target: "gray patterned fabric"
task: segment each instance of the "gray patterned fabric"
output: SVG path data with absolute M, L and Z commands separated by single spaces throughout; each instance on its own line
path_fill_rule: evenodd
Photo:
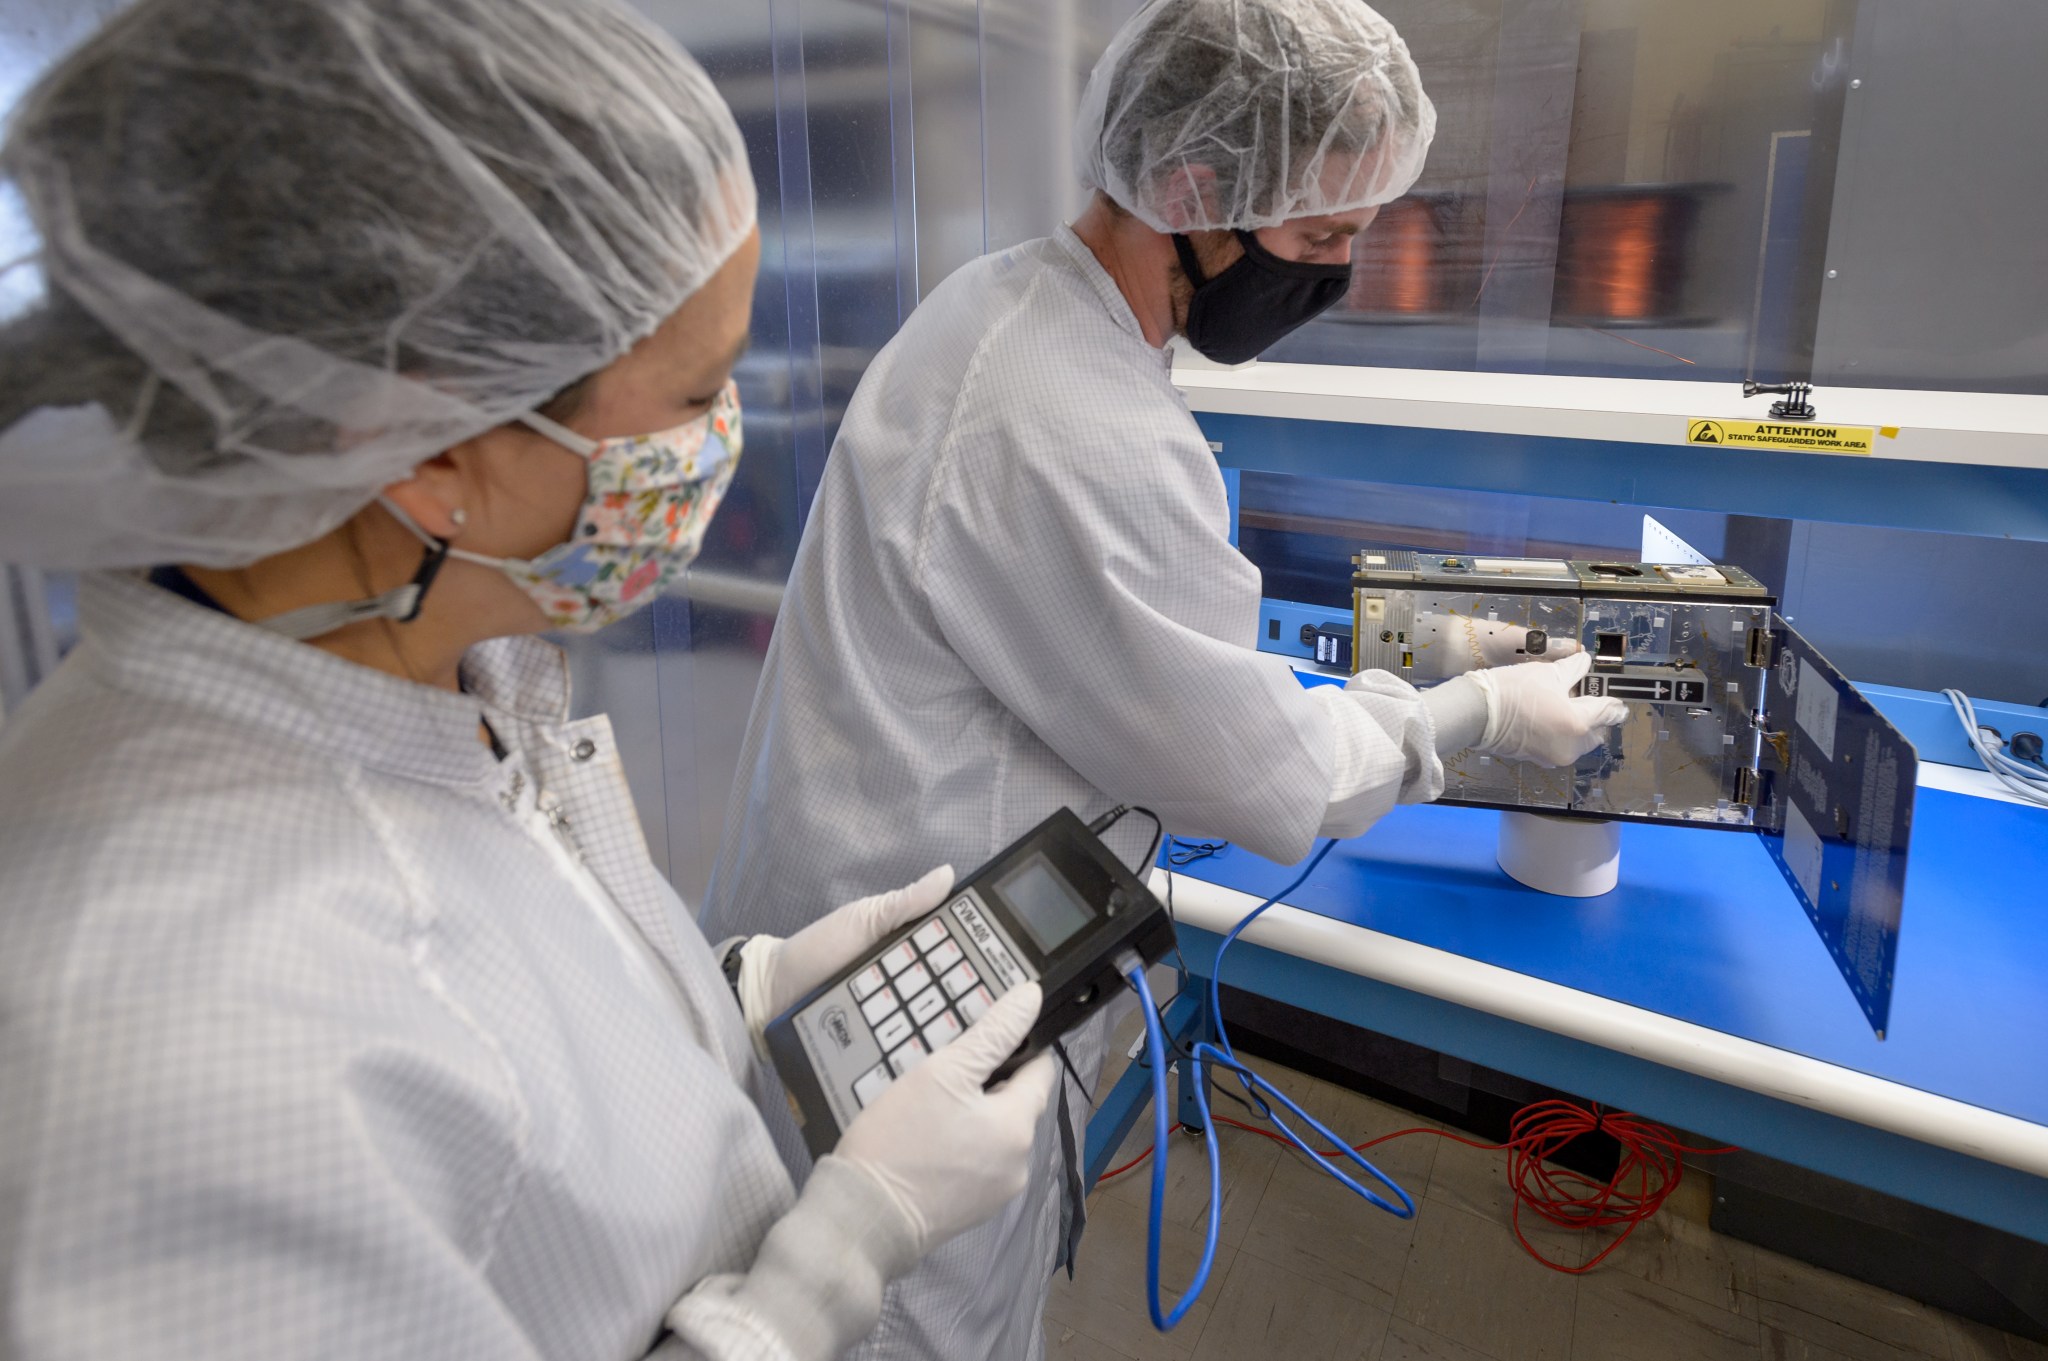
M 1355 835 L 1401 800 L 1435 798 L 1443 784 L 1429 716 L 1410 686 L 1382 674 L 1307 693 L 1280 659 L 1255 652 L 1260 573 L 1228 543 L 1226 491 L 1205 440 L 1116 286 L 1070 229 L 970 264 L 935 290 L 870 366 L 849 408 L 810 515 L 750 720 L 723 846 L 702 917 L 708 936 L 798 929 L 825 904 L 903 883 L 944 860 L 964 873 L 1064 804 L 1091 818 L 1119 801 L 1155 808 L 1173 832 L 1227 839 L 1280 861 L 1299 859 L 1316 833 Z M 1051 1114 L 1036 1143 L 1032 1188 L 996 1220 L 937 1250 L 892 1290 L 867 1356 L 1016 1359 L 1041 1352 L 1040 1313 L 1061 1234 L 1059 1137 Z M 1130 816 L 1110 838 L 1129 860 L 1141 858 L 1152 829 Z M 1094 1082 L 1104 1025 L 1070 1045 L 1083 1078 Z
M 778 1091 L 756 1062 L 732 995 L 686 910 L 650 864 L 605 718 L 567 722 L 565 666 L 557 650 L 530 638 L 483 644 L 465 662 L 467 696 L 414 685 L 238 623 L 126 576 L 87 579 L 81 645 L 0 733 L 0 1352 L 11 1358 L 557 1358 L 830 1356 L 873 1324 L 886 1276 L 907 1267 L 879 1186 L 828 1158 L 798 1198 L 789 1169 L 800 1150 Z M 481 717 L 513 753 L 502 762 L 479 739 Z

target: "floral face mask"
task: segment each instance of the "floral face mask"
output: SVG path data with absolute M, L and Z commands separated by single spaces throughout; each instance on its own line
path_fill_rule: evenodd
M 535 413 L 519 419 L 587 460 L 587 496 L 569 540 L 531 559 L 494 558 L 452 548 L 447 556 L 500 569 L 534 600 L 555 628 L 573 632 L 596 631 L 638 610 L 675 582 L 699 552 L 706 529 L 731 480 L 742 449 L 742 420 L 736 385 L 729 381 L 704 416 L 663 432 L 593 441 Z

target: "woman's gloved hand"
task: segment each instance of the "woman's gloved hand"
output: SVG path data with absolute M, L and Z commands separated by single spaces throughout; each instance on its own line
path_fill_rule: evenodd
M 1581 652 L 1554 663 L 1506 666 L 1468 672 L 1465 676 L 1486 695 L 1487 721 L 1475 749 L 1507 759 L 1530 760 L 1549 766 L 1567 766 L 1602 743 L 1606 730 L 1626 720 L 1628 707 L 1618 698 L 1572 696 L 1569 691 L 1591 671 L 1592 658 Z
M 1039 1014 L 1043 997 L 1037 983 L 1024 983 L 1005 992 L 979 1021 L 884 1090 L 852 1123 L 831 1156 L 853 1165 L 877 1181 L 902 1211 L 916 1234 L 918 1257 L 945 1240 L 987 1219 L 1025 1189 L 1033 1140 L 1058 1075 L 1050 1054 L 1040 1054 L 992 1092 L 982 1086 L 994 1069 L 1019 1046 Z
M 974 1025 L 877 1094 L 848 1127 L 835 1150 L 817 1161 L 794 1205 L 770 1228 L 748 1270 L 700 1279 L 667 1316 L 683 1350 L 662 1348 L 661 1356 L 764 1356 L 772 1339 L 774 1356 L 821 1358 L 839 1356 L 875 1326 L 888 1283 L 910 1271 L 933 1246 L 991 1217 L 1025 1189 L 1030 1173 L 1030 1153 L 1057 1079 L 1051 1058 L 1041 1054 L 992 1093 L 982 1090 L 987 1077 L 1017 1046 L 1041 1012 L 1042 990 L 1033 982 L 1005 992 Z
M 904 924 L 926 914 L 944 902 L 954 883 L 953 867 L 944 864 L 908 886 L 848 903 L 787 939 L 764 935 L 752 937 L 743 946 L 738 986 L 741 1007 L 757 1051 L 766 1059 L 763 1035 L 766 1024 Z

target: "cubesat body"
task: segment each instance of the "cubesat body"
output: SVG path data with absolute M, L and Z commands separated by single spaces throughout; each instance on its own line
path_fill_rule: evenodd
M 1559 644 L 1574 641 L 1594 659 L 1581 691 L 1623 699 L 1629 716 L 1600 747 L 1566 770 L 1464 752 L 1446 758 L 1445 802 L 1582 817 L 1756 831 L 1825 941 L 1874 1027 L 1882 1034 L 1901 910 L 1917 757 L 1909 743 L 1848 681 L 1777 614 L 1770 592 L 1745 570 L 1729 565 L 1674 565 L 1366 551 L 1355 558 L 1353 670 L 1383 669 L 1423 687 L 1479 667 L 1569 650 Z
M 1582 691 L 1627 700 L 1630 717 L 1599 750 L 1568 770 L 1462 752 L 1446 763 L 1446 797 L 1459 802 L 1604 817 L 1664 818 L 1747 827 L 1755 823 L 1762 710 L 1775 604 L 1766 588 L 1740 568 L 1450 556 L 1415 553 L 1361 554 L 1355 581 L 1354 657 L 1358 668 L 1386 670 L 1424 686 L 1498 660 L 1511 660 L 1508 629 L 1526 629 L 1528 652 L 1557 654 L 1575 642 L 1595 659 Z

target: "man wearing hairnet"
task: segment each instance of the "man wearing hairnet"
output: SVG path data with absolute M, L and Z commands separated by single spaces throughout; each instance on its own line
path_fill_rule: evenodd
M 1095 199 L 1072 227 L 968 265 L 936 289 L 873 362 L 848 409 L 806 528 L 743 747 L 737 788 L 703 918 L 707 931 L 788 930 L 857 887 L 893 883 L 936 858 L 975 865 L 1064 804 L 1091 818 L 1120 802 L 1154 808 L 1174 833 L 1220 837 L 1283 863 L 1300 858 L 1318 835 L 1357 835 L 1400 801 L 1429 800 L 1442 790 L 1441 755 L 1470 747 L 1565 764 L 1593 746 L 1619 706 L 1567 697 L 1583 661 L 1503 667 L 1418 692 L 1385 673 L 1305 691 L 1281 660 L 1254 651 L 1261 577 L 1229 544 L 1225 489 L 1205 440 L 1171 381 L 1167 341 L 1177 335 L 1218 361 L 1246 361 L 1345 293 L 1351 239 L 1418 177 L 1436 120 L 1408 51 L 1390 24 L 1358 0 L 1154 0 L 1127 24 L 1094 69 L 1076 122 L 1078 165 Z M 1086 1099 L 1063 1080 L 1059 1112 L 1039 1130 L 1031 1190 L 992 1221 L 937 1252 L 893 1292 L 871 1348 L 889 1356 L 1017 1358 L 1039 1354 L 1046 1281 L 1078 1236 Z M 1081 1074 L 1092 1081 L 1101 1057 L 1101 1026 L 1069 1040 Z M 1115 840 L 1129 857 L 1142 855 L 1150 829 L 1129 819 Z
M 79 646 L 0 731 L 0 1354 L 12 1358 L 829 1359 L 872 1330 L 889 1281 L 1024 1190 L 1030 1141 L 1053 1092 L 1049 1057 L 984 1090 L 1038 1014 L 1035 984 L 1008 992 L 964 1034 L 867 1103 L 832 1154 L 810 1164 L 759 1052 L 764 1021 L 947 895 L 947 868 L 716 957 L 647 854 L 606 718 L 570 719 L 563 656 L 530 633 L 596 628 L 652 599 L 694 555 L 743 445 L 731 370 L 745 344 L 759 250 L 754 191 L 737 125 L 701 69 L 663 34 L 607 0 L 142 0 L 38 83 L 11 126 L 0 164 L 39 235 L 40 306 L 0 328 L 0 559 L 82 569 Z

